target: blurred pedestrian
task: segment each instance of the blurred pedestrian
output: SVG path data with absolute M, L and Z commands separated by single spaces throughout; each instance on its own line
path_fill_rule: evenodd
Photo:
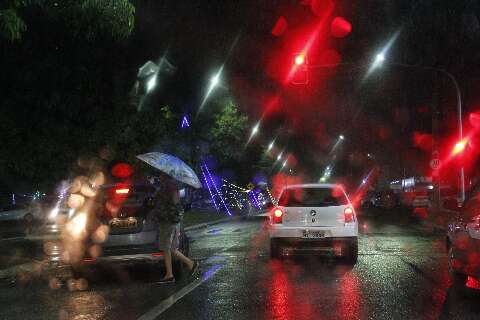
M 181 221 L 183 211 L 180 204 L 180 199 L 178 187 L 172 178 L 164 174 L 162 174 L 154 181 L 158 187 L 154 201 L 153 213 L 159 224 L 159 249 L 164 252 L 165 274 L 160 283 L 175 283 L 172 267 L 172 258 L 178 259 L 188 267 L 190 275 L 194 273 L 198 267 L 198 262 L 190 259 L 183 254 L 178 249 L 179 240 L 178 235 L 179 225 Z

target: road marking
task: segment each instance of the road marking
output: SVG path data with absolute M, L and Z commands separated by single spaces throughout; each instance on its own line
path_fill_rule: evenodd
M 216 264 L 211 267 L 206 271 L 202 275 L 202 276 L 173 294 L 169 297 L 160 302 L 159 304 L 151 309 L 146 313 L 138 318 L 137 320 L 151 320 L 155 319 L 172 306 L 179 300 L 215 275 L 226 264 Z

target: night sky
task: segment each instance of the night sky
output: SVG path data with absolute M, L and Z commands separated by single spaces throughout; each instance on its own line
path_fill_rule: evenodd
M 168 89 L 163 90 L 163 98 L 174 100 L 178 108 L 193 110 L 198 106 L 205 91 L 208 80 L 221 64 L 226 61 L 224 82 L 242 109 L 250 115 L 252 124 L 263 116 L 262 125 L 266 131 L 280 133 L 281 139 L 306 166 L 317 167 L 322 164 L 322 156 L 329 151 L 338 134 L 346 132 L 350 137 L 345 154 L 373 152 L 395 166 L 399 161 L 413 174 L 426 169 L 418 164 L 430 155 L 415 143 L 414 133 L 432 133 L 432 105 L 438 104 L 440 115 L 440 135 L 448 134 L 454 117 L 455 95 L 450 83 L 435 73 L 397 68 L 386 68 L 364 80 L 365 71 L 375 53 L 382 49 L 395 32 L 401 32 L 389 52 L 388 61 L 446 69 L 457 76 L 464 94 L 466 109 L 474 110 L 478 96 L 471 83 L 478 77 L 478 52 L 479 26 L 477 16 L 480 6 L 474 1 L 452 1 L 447 4 L 437 5 L 416 1 L 387 2 L 383 1 L 326 1 L 136 1 L 137 14 L 132 59 L 139 65 L 147 59 L 155 59 L 166 52 L 169 59 L 179 68 Z M 331 52 L 338 54 L 341 62 L 353 65 L 340 66 L 332 72 L 311 71 L 308 87 L 297 87 L 282 84 L 278 73 L 282 73 L 299 43 L 305 40 L 322 18 L 327 21 L 309 56 L 311 65 L 325 62 Z M 352 23 L 352 32 L 344 38 L 331 37 L 330 20 L 339 15 Z M 280 37 L 273 36 L 271 31 L 279 17 L 284 17 L 289 25 Z M 269 103 L 280 95 L 279 102 L 270 110 Z M 393 152 L 406 153 L 395 159 L 390 156 Z M 228 56 L 229 51 L 236 37 L 240 39 Z M 272 137 L 267 134 L 262 136 L 266 144 Z M 329 4 L 334 9 L 327 15 Z M 401 158 L 411 160 L 407 165 Z

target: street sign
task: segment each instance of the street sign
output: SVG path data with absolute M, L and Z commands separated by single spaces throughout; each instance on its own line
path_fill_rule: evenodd
M 434 170 L 435 170 L 439 169 L 440 165 L 440 160 L 437 158 L 435 158 L 430 161 L 430 167 Z

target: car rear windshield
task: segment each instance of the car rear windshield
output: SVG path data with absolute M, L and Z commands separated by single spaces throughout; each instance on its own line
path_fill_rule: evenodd
M 348 200 L 341 188 L 290 188 L 285 190 L 281 195 L 279 201 L 279 206 L 300 207 L 323 207 L 344 205 L 348 204 Z

